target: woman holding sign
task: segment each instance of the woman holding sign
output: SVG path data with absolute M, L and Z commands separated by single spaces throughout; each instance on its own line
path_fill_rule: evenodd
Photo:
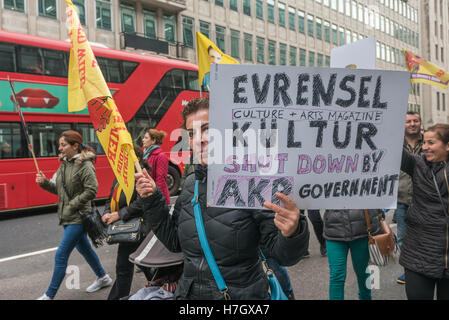
M 189 176 L 186 180 L 181 193 L 176 202 L 173 214 L 171 215 L 162 195 L 155 183 L 145 171 L 141 174 L 136 174 L 136 189 L 142 198 L 144 211 L 151 211 L 150 218 L 154 232 L 169 250 L 184 253 L 184 271 L 174 296 L 178 299 L 269 299 L 268 284 L 259 255 L 259 248 L 262 248 L 266 256 L 274 258 L 282 265 L 290 266 L 298 262 L 308 249 L 309 233 L 305 217 L 301 215 L 295 203 L 288 197 L 280 193 L 275 194 L 285 206 L 279 206 L 265 201 L 265 207 L 273 211 L 214 208 L 206 206 L 208 150 L 209 108 L 209 99 L 200 98 L 189 102 L 183 111 L 184 127 L 189 133 L 191 147 L 196 159 L 195 173 Z M 198 180 L 199 195 L 198 199 L 210 248 L 227 287 L 227 292 L 221 292 L 218 288 L 200 244 L 191 201 L 194 197 L 194 186 Z
M 448 210 L 449 198 L 448 164 L 449 156 L 449 124 L 437 124 L 425 130 L 422 149 L 424 154 L 418 155 L 412 154 L 404 148 L 402 157 L 401 170 L 410 175 L 413 183 L 413 196 L 412 203 L 408 210 L 406 219 L 407 227 L 401 250 L 400 263 L 405 269 L 406 292 L 408 299 L 433 300 L 435 291 L 438 300 L 449 300 L 449 214 Z

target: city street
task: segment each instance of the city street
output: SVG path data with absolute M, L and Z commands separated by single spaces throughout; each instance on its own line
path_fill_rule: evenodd
M 0 300 L 31 300 L 35 299 L 44 293 L 50 283 L 54 262 L 54 255 L 62 234 L 62 227 L 58 225 L 56 213 L 48 213 L 29 215 L 0 221 L 0 289 Z M 327 258 L 320 256 L 318 243 L 309 222 L 311 232 L 310 257 L 302 260 L 294 266 L 288 268 L 297 300 L 328 300 L 328 293 L 329 271 Z M 70 258 L 69 263 L 68 274 L 64 280 L 56 297 L 59 300 L 106 300 L 110 288 L 103 289 L 95 293 L 88 293 L 84 290 L 95 280 L 95 276 L 81 255 L 75 249 Z M 406 300 L 404 286 L 396 284 L 396 279 L 403 270 L 399 265 L 392 264 L 384 268 L 374 269 L 378 276 L 374 282 L 373 299 L 378 300 Z M 105 270 L 115 279 L 115 263 L 117 247 L 106 245 L 96 249 Z M 348 262 L 348 273 L 345 292 L 346 299 L 358 299 L 356 278 L 349 257 Z M 147 283 L 143 273 L 135 273 L 132 289 L 133 294 Z M 392 210 L 387 215 L 387 220 L 391 222 Z M 98 208 L 103 211 L 103 206 Z M 396 225 L 392 225 L 394 231 Z

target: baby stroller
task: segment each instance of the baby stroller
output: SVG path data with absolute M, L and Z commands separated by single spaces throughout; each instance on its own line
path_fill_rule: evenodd
M 139 290 L 139 291 L 135 294 L 127 298 L 130 300 L 168 300 L 173 299 L 174 290 L 176 290 L 177 282 L 183 271 L 183 263 L 184 257 L 182 253 L 176 253 L 170 252 L 154 234 L 153 232 L 150 232 L 135 252 L 129 256 L 129 260 L 136 265 L 151 268 L 155 268 L 156 270 L 148 286 Z

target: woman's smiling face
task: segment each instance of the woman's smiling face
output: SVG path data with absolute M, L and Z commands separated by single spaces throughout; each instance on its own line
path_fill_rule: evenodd
M 424 134 L 423 146 L 422 149 L 424 154 L 429 162 L 440 162 L 448 160 L 449 150 L 449 143 L 445 144 L 438 136 L 436 132 L 432 131 L 426 131 Z

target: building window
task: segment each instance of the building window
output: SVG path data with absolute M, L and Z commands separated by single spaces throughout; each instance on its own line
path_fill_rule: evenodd
M 223 7 L 223 0 L 215 0 L 215 5 Z
M 290 7 L 289 6 L 288 11 L 289 29 L 294 31 L 295 30 L 296 30 L 295 24 L 296 12 L 295 8 Z
M 442 93 L 442 111 L 446 111 L 446 100 L 445 93 Z
M 56 0 L 39 0 L 38 3 L 38 8 L 39 16 L 40 16 L 57 19 L 57 15 Z
M 335 10 L 336 12 L 337 8 L 337 0 L 331 0 L 331 9 Z M 329 3 L 327 3 L 327 6 L 329 6 Z M 327 2 L 329 2 L 328 0 Z
M 346 30 L 346 44 L 350 44 L 352 40 L 351 36 L 351 32 L 350 30 Z
M 263 0 L 256 0 L 256 18 L 263 20 Z
M 309 51 L 309 57 L 308 66 L 310 67 L 314 67 L 315 65 L 315 52 Z
M 277 64 L 276 63 L 276 44 L 274 41 L 270 41 L 269 39 L 268 44 L 268 64 L 273 65 Z
M 338 41 L 337 26 L 333 24 L 332 25 L 332 43 L 336 45 L 338 45 Z
M 274 0 L 267 0 L 267 18 L 268 22 L 273 23 L 275 23 L 274 3 Z
M 230 9 L 234 11 L 238 11 L 238 1 L 236 0 L 229 0 L 229 5 Z
M 278 2 L 278 22 L 280 26 L 285 27 L 286 22 L 285 17 L 285 4 Z
M 357 18 L 357 5 L 356 1 L 353 0 L 352 3 L 352 17 L 355 21 Z
M 330 23 L 328 21 L 324 21 L 324 40 L 329 43 L 330 43 Z
M 133 34 L 135 34 L 136 31 L 135 26 L 135 11 L 133 6 L 129 4 L 125 3 L 121 3 L 120 5 L 121 17 L 121 28 L 122 32 Z
M 326 67 L 330 67 L 330 56 L 325 56 L 325 65 Z
M 260 63 L 265 63 L 264 54 L 265 43 L 265 39 L 258 37 L 256 39 L 256 48 L 257 62 Z
M 76 7 L 78 10 L 78 14 L 80 21 L 82 25 L 86 25 L 85 9 L 84 0 L 74 0 L 73 3 Z
M 186 17 L 182 17 L 182 25 L 183 39 L 183 43 L 185 46 L 192 47 L 194 46 L 193 33 L 194 35 L 194 23 L 192 18 Z
M 253 61 L 252 52 L 252 35 L 244 33 L 244 59 L 251 62 Z
M 323 67 L 323 55 L 319 53 L 317 55 L 317 66 L 319 67 Z
M 305 14 L 304 12 L 299 10 L 298 13 L 298 31 L 303 34 L 305 33 Z
M 346 16 L 350 17 L 351 15 L 351 0 L 345 0 L 345 8 Z
M 24 0 L 4 0 L 4 8 L 7 9 L 22 12 L 24 12 Z
M 437 110 L 440 110 L 440 93 L 438 92 L 436 92 L 437 102 Z
M 206 22 L 200 21 L 200 33 L 201 33 L 209 39 L 210 39 L 210 24 Z
M 306 50 L 302 49 L 300 49 L 300 54 L 299 58 L 300 66 L 306 66 Z
M 226 48 L 225 41 L 226 28 L 220 26 L 216 26 L 215 30 L 216 34 L 216 44 L 219 49 L 224 53 L 226 52 L 225 49 Z
M 338 0 L 338 9 L 339 13 L 344 14 L 344 0 Z
M 243 13 L 246 15 L 251 16 L 251 0 L 243 0 Z
M 156 13 L 153 11 L 144 9 L 143 12 L 143 24 L 145 38 L 146 37 L 153 39 L 157 39 L 157 20 Z
M 279 43 L 279 64 L 281 65 L 285 65 L 287 64 L 286 59 L 286 54 L 287 48 L 286 44 Z
M 343 27 L 339 27 L 339 37 L 340 45 L 344 45 L 345 43 L 345 32 Z
M 316 37 L 317 39 L 322 40 L 322 20 L 320 18 L 316 18 Z
M 289 49 L 289 65 L 292 66 L 296 66 L 296 65 L 297 48 L 290 45 Z
M 169 42 L 174 43 L 176 42 L 176 15 L 168 15 L 164 14 L 163 17 L 164 38 L 164 39 Z
M 312 15 L 308 15 L 308 34 L 309 36 L 314 37 L 314 17 Z
M 231 56 L 236 58 L 240 58 L 240 32 L 235 30 L 232 30 L 231 28 Z
M 108 30 L 112 30 L 111 19 L 111 7 L 110 0 L 97 0 L 96 3 L 96 24 L 97 28 Z

